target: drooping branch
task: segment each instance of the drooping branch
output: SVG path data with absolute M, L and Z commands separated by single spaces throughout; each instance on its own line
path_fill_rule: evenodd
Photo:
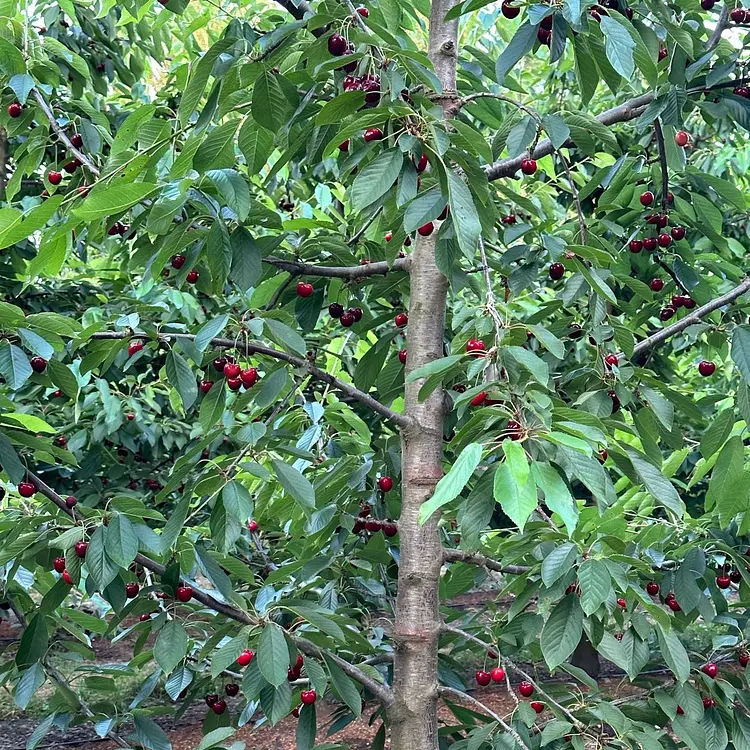
M 660 344 L 694 324 L 699 322 L 710 313 L 732 302 L 750 290 L 750 278 L 747 278 L 732 290 L 696 309 L 677 322 L 660 330 L 637 344 L 634 349 L 630 359 L 636 361 L 639 356 L 655 346 Z
M 477 565 L 497 572 L 514 575 L 522 575 L 528 573 L 533 569 L 527 566 L 513 565 L 503 565 L 487 556 L 475 553 L 468 553 L 458 549 L 443 549 L 443 556 L 444 562 L 462 562 Z
M 313 377 L 324 382 L 361 403 L 400 427 L 408 427 L 411 421 L 403 414 L 398 413 L 390 409 L 371 396 L 313 365 L 310 361 L 305 359 L 271 347 L 236 341 L 232 339 L 220 338 L 215 338 L 210 341 L 210 345 L 218 349 L 236 349 L 241 351 L 246 355 L 258 354 L 270 357 L 290 364 L 303 369 Z M 116 339 L 139 338 L 131 333 L 107 331 L 92 333 L 91 339 Z M 160 341 L 194 340 L 195 334 L 173 333 L 157 335 Z
M 32 93 L 39 107 L 42 111 L 49 122 L 50 126 L 60 140 L 71 154 L 96 177 L 100 176 L 100 171 L 96 165 L 90 158 L 75 147 L 65 131 L 60 127 L 50 106 L 47 102 L 42 94 L 38 89 L 34 89 Z
M 342 278 L 352 280 L 364 277 L 386 274 L 393 271 L 408 272 L 411 264 L 410 258 L 402 258 L 395 260 L 392 265 L 385 261 L 381 261 L 354 266 L 325 266 L 298 261 L 287 260 L 270 256 L 263 259 L 267 263 L 272 265 L 295 276 L 317 276 L 329 278 Z
M 95 719 L 96 715 L 86 702 L 71 689 L 69 683 L 65 677 L 50 661 L 45 655 L 41 660 L 45 672 L 50 679 L 69 693 L 73 693 L 76 697 L 80 711 L 89 719 Z M 12 596 L 6 596 L 6 600 L 19 623 L 25 631 L 28 626 L 28 622 L 25 615 Z M 120 747 L 128 749 L 132 747 L 128 742 L 121 737 L 113 730 L 108 730 L 106 736 Z
M 390 689 L 376 681 L 367 673 L 333 653 L 318 647 L 306 639 L 291 634 L 287 634 L 301 652 L 321 659 L 324 655 L 337 663 L 346 674 L 367 688 L 387 706 L 393 700 Z M 218 600 L 209 594 L 193 587 L 193 598 L 208 608 L 244 625 L 262 626 L 266 623 L 238 607 Z M 34 483 L 38 492 L 42 494 L 68 515 L 75 519 L 76 513 L 66 505 L 65 500 L 36 474 L 27 470 L 27 478 Z M 166 571 L 165 566 L 140 553 L 134 559 L 135 563 L 161 577 Z M 180 584 L 192 586 L 191 582 L 181 577 Z
M 471 706 L 476 709 L 489 716 L 506 732 L 514 739 L 523 750 L 529 750 L 528 746 L 516 731 L 509 725 L 495 712 L 472 696 L 462 691 L 441 685 L 438 689 L 439 696 L 451 698 L 458 702 Z

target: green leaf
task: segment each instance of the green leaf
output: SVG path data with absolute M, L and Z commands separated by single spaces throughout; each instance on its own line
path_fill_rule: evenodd
M 469 257 L 473 257 L 478 245 L 481 229 L 481 225 L 471 192 L 464 181 L 454 171 L 449 170 L 448 177 L 449 202 L 451 209 L 450 217 L 454 227 L 460 248 Z
M 181 96 L 178 115 L 180 126 L 185 128 L 194 111 L 198 106 L 204 92 L 213 67 L 219 55 L 234 43 L 234 39 L 227 37 L 216 42 L 212 46 L 195 65 L 187 85 Z
M 501 86 L 506 74 L 532 49 L 537 37 L 537 27 L 525 22 L 523 25 L 519 27 L 511 41 L 502 52 L 496 63 L 495 70 L 496 82 Z
M 185 359 L 175 350 L 171 350 L 167 356 L 165 367 L 169 383 L 176 389 L 180 396 L 184 409 L 188 410 L 197 399 L 198 391 L 195 377 L 190 367 Z
M 16 686 L 14 694 L 14 699 L 17 706 L 23 710 L 27 708 L 31 699 L 38 690 L 44 683 L 46 679 L 46 675 L 43 667 L 41 663 L 37 662 L 23 672 Z
M 270 623 L 264 628 L 259 640 L 257 657 L 261 674 L 272 685 L 277 687 L 287 681 L 287 671 L 289 667 L 289 652 L 283 631 L 277 625 Z
M 524 348 L 516 346 L 508 346 L 503 348 L 503 354 L 509 356 L 513 359 L 523 368 L 531 374 L 533 378 L 543 386 L 547 387 L 549 379 L 549 368 L 546 362 L 532 352 Z
M 727 408 L 718 414 L 701 438 L 700 445 L 700 449 L 701 455 L 705 458 L 709 458 L 720 449 L 731 433 L 735 420 L 734 408 Z
M 570 537 L 574 532 L 578 521 L 579 513 L 578 506 L 571 494 L 567 485 L 557 471 L 549 464 L 536 461 L 532 465 L 532 471 L 536 484 L 544 495 L 544 502 L 550 510 L 560 516 L 563 521 Z
M 165 674 L 170 674 L 187 655 L 188 643 L 188 637 L 184 627 L 179 621 L 173 619 L 168 621 L 159 631 L 154 647 L 154 657 Z
M 332 686 L 338 695 L 356 716 L 361 715 L 362 705 L 362 699 L 358 689 L 352 679 L 342 671 L 341 667 L 329 656 L 325 655 L 325 659 L 331 679 Z
M 207 170 L 206 175 L 214 184 L 226 204 L 237 216 L 241 222 L 247 218 L 250 205 L 250 190 L 247 182 L 238 172 L 232 169 Z
M 418 196 L 409 203 L 404 214 L 404 230 L 408 235 L 428 222 L 437 218 L 446 205 L 446 200 L 438 186 L 436 186 Z
M 239 123 L 238 119 L 224 123 L 212 130 L 198 148 L 193 159 L 193 168 L 203 174 L 212 167 L 216 170 L 228 167 L 235 163 L 234 139 Z M 245 211 L 246 216 L 249 209 L 249 190 L 244 194 L 244 199 L 247 204 Z
M 219 745 L 235 734 L 237 730 L 232 726 L 226 726 L 222 727 L 219 727 L 207 733 L 202 739 L 196 750 L 208 750 Z
M 150 183 L 119 183 L 113 186 L 100 189 L 94 189 L 85 199 L 81 205 L 73 210 L 74 215 L 84 221 L 89 222 L 121 213 L 132 206 L 140 202 L 158 189 L 158 185 Z
M 536 485 L 532 474 L 522 486 L 518 484 L 507 463 L 503 463 L 495 473 L 493 488 L 494 497 L 508 517 L 522 530 L 530 516 L 537 506 L 537 496 Z
M 659 622 L 655 622 L 655 627 L 660 649 L 667 665 L 679 682 L 684 682 L 688 680 L 690 675 L 690 662 L 688 654 L 676 633 L 670 630 L 665 630 Z
M 133 719 L 134 727 L 134 735 L 138 743 L 148 750 L 172 750 L 172 745 L 167 735 L 156 722 L 144 715 L 134 711 Z
M 272 464 L 277 477 L 284 491 L 288 494 L 304 509 L 311 509 L 315 507 L 315 491 L 312 485 L 306 477 L 295 468 L 277 459 L 272 459 Z
M 255 121 L 272 132 L 278 131 L 281 126 L 289 108 L 289 104 L 275 75 L 264 69 L 255 81 L 252 98 L 252 114 Z
M 558 359 L 563 359 L 565 354 L 565 344 L 541 325 L 527 325 L 528 329 L 532 332 L 537 340 L 554 356 Z
M 214 383 L 210 390 L 203 398 L 200 405 L 199 416 L 199 421 L 204 434 L 208 433 L 211 429 L 221 418 L 225 408 L 226 402 L 226 389 L 222 380 Z
M 345 117 L 361 109 L 365 102 L 365 91 L 348 91 L 340 94 L 324 104 L 319 113 L 316 115 L 315 122 L 318 125 L 340 124 Z
M 545 558 L 542 564 L 541 575 L 543 583 L 548 587 L 552 586 L 557 580 L 570 571 L 575 562 L 578 552 L 577 545 L 571 542 L 565 542 L 552 550 Z
M 316 732 L 316 713 L 315 704 L 311 705 L 303 705 L 300 714 L 297 724 L 296 733 L 296 750 L 313 750 L 315 746 Z
M 108 526 L 99 525 L 90 540 L 86 555 L 86 564 L 91 578 L 97 590 L 101 592 L 116 578 L 119 572 L 119 567 L 109 556 L 107 550 L 107 544 Z
M 212 653 L 211 658 L 211 676 L 214 678 L 218 677 L 222 672 L 230 668 L 236 661 L 242 651 L 247 648 L 247 634 L 242 632 L 230 640 Z
M 0 464 L 7 473 L 11 481 L 16 485 L 25 479 L 26 473 L 26 468 L 20 460 L 16 451 L 9 439 L 0 431 Z
M 44 420 L 34 415 L 18 412 L 2 413 L 0 418 L 9 421 L 16 422 L 21 425 L 27 430 L 31 432 L 41 432 L 55 434 L 58 430 L 50 425 Z
M 576 595 L 571 594 L 564 597 L 554 608 L 550 614 L 542 630 L 540 642 L 542 653 L 547 664 L 550 669 L 554 668 L 568 659 L 578 645 L 583 632 L 583 612 Z
M 156 109 L 155 105 L 142 105 L 128 115 L 118 128 L 115 138 L 111 146 L 111 157 L 131 147 L 137 139 L 139 130 L 146 122 L 150 122 Z
M 15 659 L 16 666 L 20 669 L 29 668 L 42 659 L 47 651 L 49 634 L 46 618 L 40 612 L 30 618 L 27 626 L 23 631 L 19 643 Z
M 750 329 L 746 326 L 736 326 L 732 335 L 731 350 L 731 356 L 746 383 L 750 384 Z
M 115 514 L 109 524 L 106 536 L 107 554 L 113 562 L 126 569 L 135 558 L 138 552 L 138 540 L 135 529 L 129 519 L 125 515 Z
M 636 43 L 624 26 L 612 16 L 602 14 L 600 26 L 605 38 L 605 48 L 607 57 L 615 70 L 628 81 L 632 79 L 634 72 L 634 52 Z
M 195 336 L 194 343 L 199 352 L 204 352 L 210 344 L 212 339 L 218 336 L 225 327 L 229 318 L 228 314 L 223 314 L 208 321 L 204 324 Z
M 222 490 L 222 499 L 227 512 L 234 516 L 242 522 L 246 522 L 253 514 L 254 506 L 253 501 L 248 491 L 243 485 L 236 481 L 229 481 Z
M 285 349 L 290 352 L 303 356 L 306 354 L 306 345 L 304 339 L 294 330 L 280 321 L 270 318 L 264 318 L 263 322 L 269 337 Z
M 479 464 L 482 454 L 482 446 L 478 443 L 469 443 L 461 452 L 448 472 L 438 482 L 432 497 L 422 504 L 419 511 L 419 522 L 422 526 L 440 508 L 455 499 L 463 490 Z
M 246 160 L 248 176 L 256 175 L 263 169 L 272 153 L 274 144 L 274 133 L 258 125 L 252 119 L 248 118 L 244 122 L 238 134 L 238 145 Z
M 399 148 L 392 148 L 379 154 L 358 173 L 350 189 L 349 194 L 353 210 L 358 212 L 379 199 L 393 186 L 399 175 L 403 161 L 403 154 Z
M 4 378 L 11 390 L 19 390 L 33 373 L 27 356 L 21 349 L 5 340 L 0 341 L 0 373 Z
M 255 286 L 262 276 L 261 251 L 253 236 L 244 227 L 239 227 L 232 234 L 230 238 L 230 246 L 232 255 L 230 276 L 232 281 L 243 292 L 247 292 L 251 287 Z
M 648 491 L 655 500 L 681 519 L 686 509 L 679 495 L 671 482 L 663 475 L 661 471 L 643 458 L 633 450 L 627 450 L 628 455 L 636 472 Z
M 584 614 L 591 615 L 607 600 L 612 590 L 611 577 L 607 565 L 602 561 L 595 559 L 585 559 L 578 570 L 578 578 L 581 589 L 581 606 Z

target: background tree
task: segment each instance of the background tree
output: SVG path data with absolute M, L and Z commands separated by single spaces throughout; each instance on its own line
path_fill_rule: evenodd
M 25 633 L 7 652 L 1 674 L 23 708 L 47 680 L 56 686 L 49 714 L 27 746 L 36 747 L 50 727 L 86 720 L 122 747 L 166 748 L 170 742 L 153 717 L 167 706 L 177 714 L 205 695 L 205 747 L 230 746 L 234 729 L 261 715 L 274 723 L 294 711 L 300 749 L 315 744 L 316 700 L 327 694 L 341 705 L 339 726 L 376 703 L 377 745 L 396 749 L 584 747 L 595 742 L 716 749 L 750 744 L 749 698 L 742 668 L 746 667 L 748 495 L 744 437 L 750 410 L 750 329 L 745 325 L 746 171 L 750 109 L 744 36 L 750 11 L 702 2 L 463 2 L 267 4 L 177 0 L 95 5 L 4 6 L 0 50 L 5 110 L 0 151 L 2 277 L 0 458 L 5 507 L 0 531 L 5 601 Z M 90 704 L 59 664 L 61 655 L 92 659 L 91 634 L 134 641 L 128 673 L 145 677 L 138 695 L 121 711 L 115 679 L 102 699 Z M 440 604 L 500 573 L 504 606 L 464 615 Z M 637 685 L 629 698 L 610 701 L 594 680 L 600 655 Z M 519 698 L 512 715 L 502 716 L 481 703 L 481 688 L 495 681 Z M 689 652 L 681 637 L 695 622 L 716 629 L 710 651 Z M 671 678 L 651 681 L 646 674 L 654 665 L 669 667 Z M 440 728 L 437 711 L 442 700 L 455 718 Z

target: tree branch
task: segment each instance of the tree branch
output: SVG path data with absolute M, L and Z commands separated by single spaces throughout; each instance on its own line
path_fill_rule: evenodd
M 734 301 L 743 294 L 750 291 L 750 278 L 746 278 L 734 289 L 696 309 L 677 322 L 660 330 L 637 344 L 630 358 L 634 362 L 641 354 L 662 343 L 674 335 L 682 331 L 691 325 L 695 324 L 715 310 Z
M 100 172 L 97 166 L 90 158 L 75 147 L 66 133 L 59 125 L 52 110 L 38 89 L 33 89 L 33 95 L 39 107 L 42 111 L 49 122 L 50 126 L 60 140 L 71 154 L 95 176 L 99 178 Z
M 444 562 L 462 562 L 477 565 L 497 572 L 515 575 L 521 575 L 529 573 L 532 569 L 531 567 L 515 565 L 502 565 L 491 558 L 481 554 L 475 553 L 468 553 L 458 549 L 443 549 L 443 556 Z
M 400 427 L 405 428 L 411 424 L 411 420 L 403 414 L 394 411 L 385 406 L 376 399 L 315 366 L 307 360 L 280 350 L 265 346 L 253 344 L 244 344 L 233 339 L 215 338 L 210 341 L 210 345 L 216 348 L 241 350 L 246 355 L 260 354 L 288 363 L 303 369 L 313 377 L 326 383 L 345 394 L 353 398 L 377 413 L 393 422 Z M 134 335 L 128 332 L 118 332 L 109 331 L 92 333 L 90 339 L 116 339 L 139 338 L 138 334 Z M 195 334 L 174 333 L 158 334 L 159 341 L 194 340 Z M 149 338 L 144 333 L 140 338 Z
M 706 51 L 709 51 L 716 47 L 720 41 L 724 30 L 728 29 L 729 23 L 729 4 L 725 3 L 723 7 L 719 18 L 712 34 L 708 40 L 706 46 Z
M 312 13 L 312 8 L 307 0 L 297 0 L 296 4 L 291 0 L 276 0 L 276 2 L 284 8 L 297 20 L 303 20 L 305 13 Z
M 530 750 L 518 733 L 509 725 L 496 713 L 472 696 L 462 691 L 452 688 L 444 686 L 438 686 L 438 693 L 443 697 L 451 697 L 457 701 L 476 708 L 490 717 L 510 735 L 519 745 L 524 750 Z
M 323 266 L 315 264 L 311 264 L 301 261 L 292 261 L 270 256 L 263 259 L 263 261 L 291 274 L 298 276 L 305 275 L 332 278 L 343 278 L 351 280 L 378 275 L 384 275 L 392 271 L 409 272 L 411 265 L 410 257 L 397 259 L 391 264 L 385 261 L 380 261 L 363 265 L 351 266 Z
M 93 719 L 97 716 L 89 707 L 70 687 L 70 685 L 65 676 L 54 667 L 45 655 L 41 660 L 42 664 L 47 675 L 51 680 L 75 695 L 82 713 L 89 719 Z M 16 618 L 25 631 L 28 626 L 28 622 L 23 612 L 12 597 L 9 595 L 5 598 Z M 132 746 L 111 729 L 105 735 L 121 748 L 131 748 Z
M 388 706 L 392 700 L 392 693 L 388 687 L 379 683 L 366 673 L 335 654 L 313 644 L 306 639 L 287 633 L 288 636 L 303 653 L 320 658 L 324 655 L 336 662 L 345 673 L 363 685 Z M 209 608 L 243 625 L 265 626 L 264 622 L 235 606 L 220 601 L 208 594 L 193 587 L 193 598 Z M 27 477 L 34 482 L 37 490 L 68 515 L 75 518 L 74 511 L 67 507 L 63 498 L 37 475 L 27 469 Z M 167 568 L 139 552 L 134 562 L 161 577 Z M 191 582 L 181 577 L 179 583 L 192 586 Z

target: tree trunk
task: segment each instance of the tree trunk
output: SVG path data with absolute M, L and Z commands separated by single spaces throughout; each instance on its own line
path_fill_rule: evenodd
M 436 484 L 442 476 L 444 397 L 439 389 L 422 403 L 417 400 L 422 380 L 405 386 L 406 413 L 413 424 L 402 433 L 402 509 L 399 521 L 400 557 L 394 633 L 394 703 L 390 710 L 392 750 L 438 750 L 437 693 L 437 658 L 440 623 L 438 604 L 438 593 L 442 556 L 442 547 L 437 527 L 438 513 L 422 527 L 417 523 L 421 504 L 432 496 Z M 442 357 L 448 283 L 435 264 L 435 233 L 426 238 L 418 237 L 412 256 L 406 373 Z M 430 21 L 429 54 L 445 93 L 455 92 L 458 21 L 446 23 L 442 20 L 452 4 L 449 0 L 433 0 Z M 448 99 L 443 106 L 447 113 L 452 102 Z

